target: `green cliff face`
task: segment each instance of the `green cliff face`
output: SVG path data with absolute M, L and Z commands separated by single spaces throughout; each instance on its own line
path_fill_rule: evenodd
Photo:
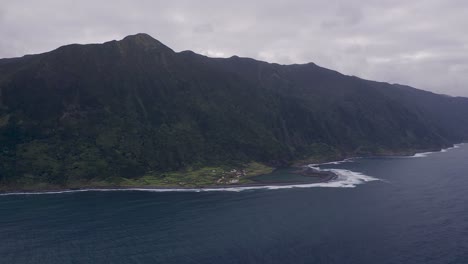
M 282 166 L 294 161 L 308 158 L 323 159 L 355 154 L 364 155 L 392 153 L 423 149 L 436 149 L 466 139 L 468 135 L 468 99 L 443 96 L 403 86 L 369 81 L 344 75 L 312 64 L 296 65 L 279 65 L 238 57 L 223 59 L 208 58 L 189 51 L 177 53 L 148 35 L 139 34 L 103 44 L 65 46 L 43 54 L 0 60 L 0 181 L 2 185 L 47 183 L 59 185 L 119 178 L 133 180 L 144 175 L 211 166 L 241 166 L 250 162 L 259 162 L 273 166 Z

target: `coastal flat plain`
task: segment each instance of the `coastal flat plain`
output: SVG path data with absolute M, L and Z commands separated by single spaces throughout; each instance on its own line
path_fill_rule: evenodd
M 221 191 L 168 191 L 96 191 L 50 194 L 12 194 L 0 196 L 0 263 L 49 263 L 287 263 L 468 263 L 468 162 L 468 143 L 446 151 L 407 157 L 391 157 L 361 158 L 337 164 L 321 165 L 321 169 L 337 169 L 345 173 L 334 182 L 311 185 L 307 188 L 291 188 L 284 186 L 252 190 L 237 188 Z

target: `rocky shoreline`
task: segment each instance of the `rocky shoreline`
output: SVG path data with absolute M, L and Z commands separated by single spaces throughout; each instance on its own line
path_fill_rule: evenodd
M 246 187 L 255 187 L 278 186 L 296 185 L 309 184 L 302 182 L 286 182 L 279 181 L 275 182 L 269 182 L 268 184 L 262 183 L 243 183 L 241 184 L 235 183 L 219 185 L 202 185 L 180 186 L 156 186 L 152 185 L 130 186 L 85 186 L 74 188 L 62 188 L 58 185 L 57 188 L 51 187 L 45 187 L 42 189 L 22 188 L 7 190 L 9 189 L 0 190 L 0 195 L 17 194 L 51 193 L 55 193 L 87 191 L 96 191 L 129 190 L 194 190 L 217 189 L 224 189 Z M 293 173 L 308 177 L 313 177 L 320 180 L 315 183 L 322 183 L 335 180 L 338 176 L 334 173 L 330 171 L 322 171 L 309 166 L 301 165 L 296 164 L 293 168 L 297 168 Z M 396 153 L 385 155 L 374 155 L 377 156 L 412 156 L 423 153 L 433 153 L 431 152 L 420 152 L 410 151 L 406 153 Z M 464 143 L 459 143 L 444 149 L 435 150 L 432 152 L 438 152 L 453 148 Z M 346 159 L 352 158 L 351 156 Z
M 86 186 L 74 188 L 47 188 L 39 190 L 25 189 L 20 189 L 0 191 L 0 195 L 10 194 L 14 194 L 55 193 L 90 191 L 101 191 L 124 190 L 193 190 L 216 189 L 222 189 L 246 187 L 257 187 L 276 186 L 299 185 L 309 183 L 299 182 L 286 182 L 279 181 L 275 182 L 269 182 L 268 184 L 257 182 L 238 184 L 210 185 L 177 186 L 151 186 L 147 185 L 137 186 L 101 186 L 103 187 Z M 320 183 L 332 181 L 337 178 L 337 175 L 332 172 L 326 171 L 320 171 L 316 169 L 308 167 L 304 167 L 292 172 L 307 177 L 313 177 L 319 180 L 313 183 Z

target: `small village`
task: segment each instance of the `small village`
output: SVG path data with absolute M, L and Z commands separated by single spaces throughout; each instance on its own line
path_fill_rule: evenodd
M 233 169 L 227 172 L 223 171 L 222 174 L 221 179 L 220 177 L 217 181 L 217 184 L 235 184 L 239 183 L 240 179 L 247 176 L 247 174 L 246 170 L 242 169 L 242 170 Z M 215 173 L 217 171 L 215 170 L 211 171 Z

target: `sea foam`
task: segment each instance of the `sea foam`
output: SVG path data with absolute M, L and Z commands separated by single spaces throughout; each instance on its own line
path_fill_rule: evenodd
M 431 154 L 438 153 L 444 153 L 453 149 L 456 149 L 461 147 L 464 143 L 459 143 L 461 144 L 456 144 L 451 147 L 443 149 L 439 150 L 441 151 L 427 152 L 417 153 L 412 156 L 409 157 L 413 158 L 419 158 L 426 157 Z

